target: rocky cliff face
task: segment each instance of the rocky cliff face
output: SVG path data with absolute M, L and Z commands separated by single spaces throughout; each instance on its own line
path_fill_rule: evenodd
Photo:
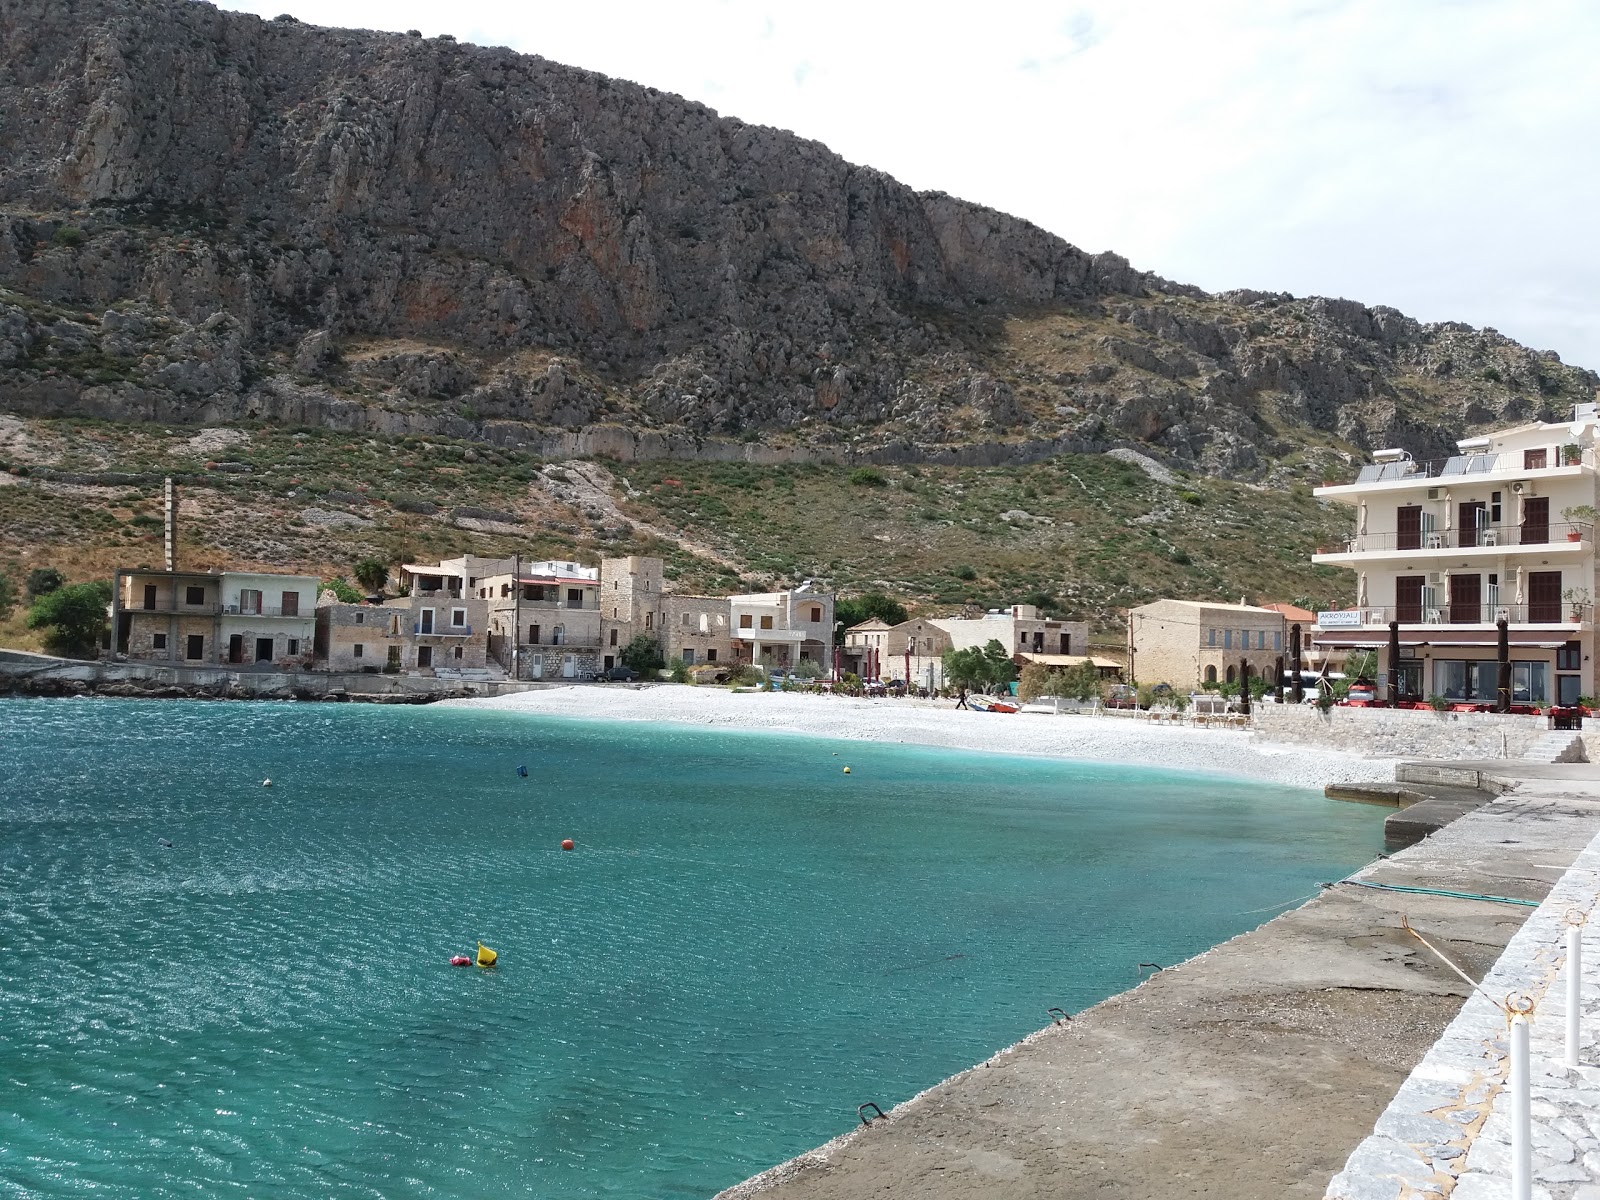
M 1432 456 L 1468 425 L 1558 412 L 1593 393 L 1599 379 L 1488 331 L 1418 322 L 1351 302 L 1246 293 L 1212 296 L 1135 270 L 1114 254 L 1088 254 L 1022 221 L 939 194 L 920 194 L 792 135 L 727 119 L 684 99 L 510 52 L 411 36 L 321 29 L 173 0 L 0 0 L 0 408 L 172 422 L 254 419 L 519 442 L 691 453 L 711 440 L 789 456 L 1034 455 L 1051 446 L 1137 444 L 1200 470 L 1258 473 L 1311 445 L 1318 454 L 1395 442 Z

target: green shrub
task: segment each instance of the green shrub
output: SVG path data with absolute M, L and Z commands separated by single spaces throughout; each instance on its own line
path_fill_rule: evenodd
M 977 579 L 977 572 L 975 568 L 969 565 L 964 565 L 955 569 L 955 576 L 959 579 L 966 581 L 972 581 Z
M 31 570 L 25 584 L 27 596 L 30 602 L 55 591 L 65 585 L 66 579 L 62 572 L 52 567 L 42 567 Z
M 84 244 L 87 240 L 87 236 L 83 230 L 74 226 L 64 225 L 57 228 L 52 239 L 56 245 L 71 248 L 76 248 Z
M 850 473 L 848 480 L 852 485 L 864 487 L 881 488 L 887 486 L 888 480 L 881 471 L 872 467 L 860 467 Z
M 326 581 L 322 585 L 322 590 L 332 590 L 340 603 L 354 604 L 362 603 L 365 599 L 365 594 L 359 589 L 352 585 L 343 576 L 338 576 Z
M 62 585 L 39 597 L 32 605 L 26 623 L 28 628 L 48 630 L 45 639 L 46 648 L 56 654 L 75 657 L 93 657 L 100 646 L 106 627 L 106 608 L 112 596 L 112 585 L 103 581 L 89 583 Z

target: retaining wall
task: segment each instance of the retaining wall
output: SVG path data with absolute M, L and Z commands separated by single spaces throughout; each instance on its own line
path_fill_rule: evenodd
M 1440 713 L 1416 710 L 1336 707 L 1325 712 L 1312 705 L 1260 704 L 1253 707 L 1252 727 L 1267 738 L 1385 756 L 1443 759 L 1518 758 L 1546 733 L 1547 719 L 1535 716 L 1487 713 Z

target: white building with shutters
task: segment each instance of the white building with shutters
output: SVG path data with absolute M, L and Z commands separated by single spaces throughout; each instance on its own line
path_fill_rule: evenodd
M 1507 621 L 1513 672 L 1512 701 L 1517 704 L 1568 703 L 1596 694 L 1594 654 L 1595 530 L 1600 494 L 1600 422 L 1594 405 L 1580 405 L 1569 422 L 1529 424 L 1458 442 L 1459 454 L 1438 462 L 1416 462 L 1402 450 L 1379 450 L 1351 483 L 1324 484 L 1315 496 L 1351 506 L 1355 533 L 1342 545 L 1321 548 L 1312 561 L 1353 571 L 1354 608 L 1318 615 L 1318 646 L 1327 649 L 1378 649 L 1386 677 L 1390 624 L 1398 622 L 1401 650 L 1396 696 L 1414 700 L 1437 695 L 1456 702 L 1492 703 L 1496 693 L 1498 621 Z

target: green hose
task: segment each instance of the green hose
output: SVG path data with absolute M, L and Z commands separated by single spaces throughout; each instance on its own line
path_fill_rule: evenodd
M 1499 896 L 1433 888 L 1388 884 L 1347 879 L 1338 881 L 1338 883 L 1380 890 L 1502 903 L 1535 908 L 1539 907 L 1540 901 L 1518 899 Z

